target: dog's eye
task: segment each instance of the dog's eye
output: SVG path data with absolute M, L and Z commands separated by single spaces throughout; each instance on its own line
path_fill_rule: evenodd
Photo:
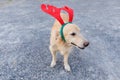
M 73 33 L 70 34 L 73 36 L 75 36 L 77 34 L 73 32 Z

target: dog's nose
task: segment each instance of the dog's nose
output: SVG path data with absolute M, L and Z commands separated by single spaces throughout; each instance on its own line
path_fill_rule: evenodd
M 84 45 L 86 48 L 89 44 L 89 42 L 84 42 L 83 46 Z

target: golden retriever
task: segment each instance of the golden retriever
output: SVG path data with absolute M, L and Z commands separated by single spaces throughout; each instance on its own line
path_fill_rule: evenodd
M 51 65 L 49 66 L 54 67 L 56 64 L 56 52 L 59 51 L 61 51 L 59 52 L 63 55 L 64 59 L 64 67 L 66 71 L 71 71 L 71 69 L 68 63 L 68 60 L 69 54 L 71 50 L 72 46 L 76 46 L 81 49 L 83 49 L 89 45 L 89 42 L 81 35 L 79 27 L 76 25 L 71 23 L 66 25 L 65 26 L 63 32 L 66 42 L 63 41 L 61 37 L 59 32 L 61 27 L 61 25 L 56 19 L 55 22 L 53 26 L 51 31 L 50 44 L 49 48 L 51 53 L 52 57 Z M 61 15 L 61 17 L 65 23 L 68 22 L 69 17 L 68 16 L 67 14 L 63 13 L 59 14 Z

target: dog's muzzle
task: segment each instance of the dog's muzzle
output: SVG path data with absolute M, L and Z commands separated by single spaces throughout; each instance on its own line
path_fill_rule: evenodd
M 86 47 L 80 47 L 75 44 L 76 43 L 71 42 L 71 44 L 81 49 L 84 49 Z

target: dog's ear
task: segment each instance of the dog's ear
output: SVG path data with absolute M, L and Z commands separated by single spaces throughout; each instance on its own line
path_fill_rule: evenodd
M 61 37 L 59 33 L 56 37 L 56 41 L 57 40 L 61 39 Z
M 60 36 L 59 32 L 57 31 L 53 31 L 52 35 L 53 33 L 53 38 L 56 40 L 58 40 Z
M 56 32 L 56 38 L 54 39 L 58 40 L 62 37 L 60 35 L 59 32 Z
M 61 35 L 60 35 L 59 31 L 55 31 L 53 32 L 54 36 L 54 39 L 57 40 L 61 39 Z

